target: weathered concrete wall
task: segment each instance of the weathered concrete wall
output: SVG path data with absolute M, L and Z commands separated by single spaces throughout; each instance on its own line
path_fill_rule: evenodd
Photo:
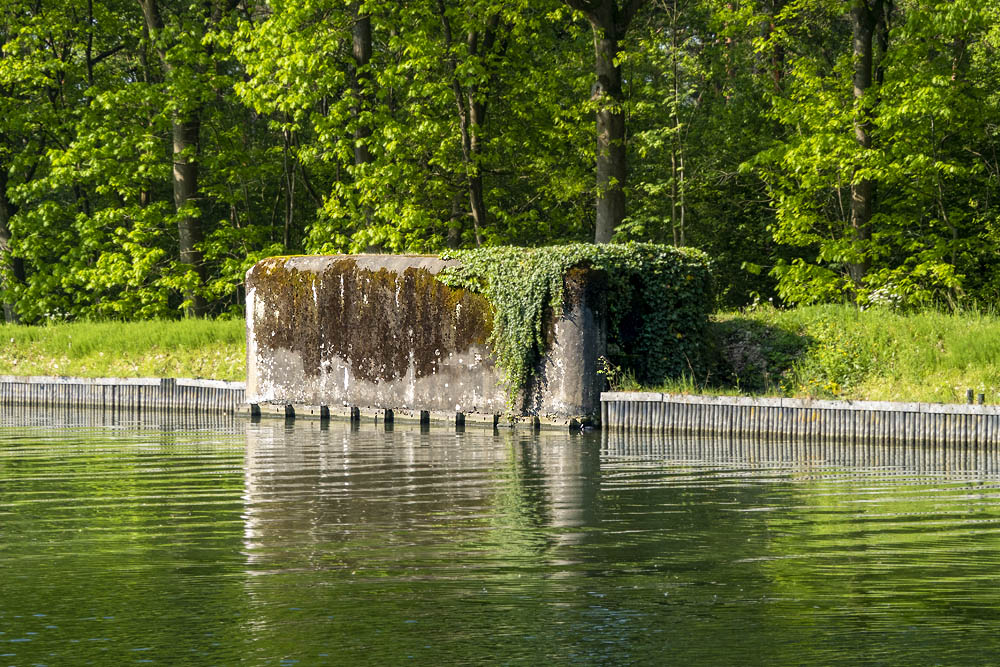
M 506 409 L 505 394 L 487 342 L 493 321 L 490 308 L 481 296 L 443 285 L 433 277 L 451 263 L 428 256 L 357 255 L 353 256 L 311 256 L 270 258 L 257 264 L 247 274 L 247 333 L 248 337 L 247 396 L 248 402 L 359 407 L 403 411 L 424 410 L 439 413 L 503 413 Z M 604 291 L 590 288 L 585 275 L 568 276 L 566 314 L 550 326 L 551 352 L 540 362 L 538 379 L 523 396 L 524 413 L 543 417 L 566 418 L 594 415 L 599 409 L 600 378 L 596 373 L 597 357 L 604 353 L 604 329 L 600 309 Z
M 600 408 L 600 394 L 605 381 L 598 373 L 598 359 L 606 354 L 607 341 L 604 314 L 606 299 L 606 280 L 604 274 L 591 270 L 572 269 L 564 280 L 564 300 L 562 316 L 552 321 L 547 336 L 548 353 L 541 358 L 536 366 L 534 378 L 521 396 L 521 409 L 524 414 L 535 415 L 555 414 L 560 415 L 598 415 Z

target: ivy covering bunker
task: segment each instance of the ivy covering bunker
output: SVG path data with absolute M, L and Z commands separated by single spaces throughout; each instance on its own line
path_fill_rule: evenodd
M 436 278 L 445 284 L 483 294 L 493 310 L 493 328 L 489 339 L 507 396 L 508 409 L 515 412 L 520 395 L 528 385 L 547 346 L 546 333 L 549 322 L 562 313 L 566 275 L 575 269 L 591 269 L 604 273 L 607 289 L 608 356 L 612 363 L 630 371 L 642 384 L 658 384 L 669 378 L 699 374 L 704 364 L 703 343 L 713 302 L 709 258 L 700 250 L 645 243 L 621 244 L 576 244 L 532 248 L 496 247 L 445 252 L 442 258 L 459 260 L 460 265 L 448 268 Z

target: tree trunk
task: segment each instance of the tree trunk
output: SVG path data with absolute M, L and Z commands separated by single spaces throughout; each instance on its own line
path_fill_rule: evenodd
M 677 32 L 679 19 L 679 9 L 676 0 L 674 0 L 671 13 L 670 31 L 672 92 L 672 99 L 670 115 L 672 128 L 671 161 L 671 227 L 674 246 L 681 246 L 685 245 L 684 214 L 683 170 L 683 146 L 679 116 L 680 111 L 680 94 Z
M 295 202 L 295 169 L 290 158 L 292 140 L 290 130 L 286 129 L 282 132 L 283 142 L 283 167 L 285 191 L 285 215 L 282 239 L 282 244 L 286 251 L 290 248 L 291 230 L 294 218 Z M 287 125 L 288 120 L 287 114 L 285 120 Z
M 771 76 L 775 92 L 780 94 L 785 69 L 786 53 L 784 43 L 779 39 L 774 45 L 770 60 L 770 66 Z M 771 4 L 768 11 L 768 20 L 765 37 L 769 37 L 774 31 L 777 17 L 785 5 L 785 0 L 774 0 Z
M 174 119 L 172 128 L 173 140 L 173 192 L 175 207 L 179 214 L 191 205 L 196 205 L 199 199 L 197 158 L 191 156 L 197 156 L 200 132 L 200 123 L 196 113 L 193 119 Z M 202 240 L 200 221 L 196 215 L 185 213 L 178 216 L 179 254 L 181 263 L 192 267 L 198 273 L 199 283 L 204 283 L 205 278 L 201 252 L 198 246 Z M 190 290 L 185 296 L 191 303 L 188 309 L 188 315 L 201 316 L 205 314 L 205 305 L 197 290 Z
M 370 109 L 372 98 L 370 88 L 372 81 L 368 68 L 371 60 L 373 49 L 371 16 L 361 13 L 361 2 L 355 1 L 351 6 L 353 21 L 351 32 L 352 38 L 352 54 L 353 62 L 351 66 L 352 106 L 351 111 L 355 125 L 354 132 L 354 163 L 356 168 L 371 163 L 373 159 L 368 140 L 373 130 L 367 122 L 362 121 L 362 116 L 366 109 Z M 361 207 L 363 218 L 360 223 L 367 227 L 371 226 L 374 219 L 374 209 L 369 203 L 363 203 Z M 381 253 L 383 249 L 379 244 L 367 246 L 366 252 Z M 355 171 L 356 179 L 360 170 Z
M 200 108 L 196 107 L 186 112 L 176 111 L 172 120 L 173 158 L 172 184 L 175 207 L 178 214 L 178 241 L 180 262 L 193 268 L 198 277 L 199 286 L 205 282 L 204 268 L 199 244 L 202 236 L 200 222 L 197 216 L 181 212 L 188 210 L 191 205 L 196 205 L 199 199 L 197 160 L 200 140 Z M 171 83 L 173 66 L 167 57 L 167 47 L 160 40 L 163 27 L 157 0 L 139 0 L 150 36 L 159 55 L 165 80 Z M 206 305 L 196 288 L 187 290 L 184 295 L 189 304 L 187 311 L 188 316 L 203 316 L 206 312 Z M 187 107 L 183 100 L 178 106 Z
M 465 89 L 458 77 L 458 64 L 452 52 L 453 38 L 451 27 L 443 0 L 438 0 L 437 5 L 442 27 L 445 48 L 449 54 L 448 61 L 452 79 L 452 86 L 459 118 L 459 129 L 461 138 L 462 156 L 475 242 L 477 246 L 482 245 L 482 231 L 488 224 L 481 165 L 482 149 L 481 134 L 487 111 L 487 103 L 479 86 L 474 84 Z M 493 14 L 487 19 L 485 31 L 469 30 L 466 36 L 466 51 L 471 59 L 487 57 L 492 50 L 501 27 L 500 14 Z
M 7 197 L 8 173 L 6 167 L 0 166 L 0 260 L 13 279 L 18 282 L 23 282 L 25 277 L 24 261 L 11 255 L 11 241 L 12 237 L 9 225 L 10 220 L 16 212 L 16 207 Z M 14 304 L 5 298 L 3 302 L 4 321 L 8 323 L 16 323 L 18 319 Z M 4 277 L 0 288 L 6 290 L 10 285 Z
M 876 27 L 884 20 L 883 0 L 853 0 L 851 8 L 851 18 L 853 30 L 853 94 L 855 101 L 854 128 L 856 142 L 863 152 L 872 148 L 873 111 L 869 102 L 865 101 L 866 93 L 872 88 L 874 55 L 873 43 Z M 863 256 L 867 251 L 866 245 L 871 238 L 871 221 L 875 203 L 876 191 L 875 184 L 870 178 L 853 178 L 851 189 L 851 228 L 855 249 L 861 253 L 861 258 L 848 264 L 848 273 L 855 287 L 860 287 L 869 269 L 869 261 Z
M 468 154 L 466 172 L 471 214 L 473 222 L 474 234 L 477 246 L 482 244 L 481 231 L 488 225 L 483 185 L 482 173 L 479 164 L 481 153 L 479 134 L 485 114 L 485 105 L 475 100 L 475 93 L 469 93 L 469 109 Z
M 467 176 L 471 211 L 477 245 L 481 245 L 481 230 L 486 228 L 488 224 L 484 193 L 482 172 L 480 163 L 482 155 L 481 136 L 486 118 L 487 104 L 478 85 L 472 85 L 468 91 L 469 133 L 468 131 L 469 153 L 467 164 Z M 500 14 L 494 14 L 489 17 L 481 42 L 478 33 L 470 31 L 467 37 L 467 50 L 470 57 L 487 57 L 492 50 L 500 27 Z
M 626 207 L 624 188 L 627 177 L 627 167 L 625 145 L 625 123 L 621 68 L 614 62 L 618 52 L 619 36 L 612 21 L 611 25 L 594 24 L 595 70 L 597 80 L 592 89 L 592 100 L 597 103 L 596 122 L 596 207 L 595 243 L 609 243 L 615 230 L 625 217 Z
M 626 0 L 624 6 L 619 7 L 618 0 L 563 0 L 570 6 L 583 12 L 593 26 L 596 81 L 592 88 L 591 100 L 597 104 L 596 121 L 596 202 L 595 243 L 606 243 L 610 241 L 616 229 L 624 219 L 626 212 L 625 186 L 627 179 L 626 130 L 621 68 L 615 62 L 620 42 L 624 37 L 633 16 L 645 0 Z
M 371 162 L 371 155 L 367 140 L 372 133 L 371 128 L 360 120 L 364 106 L 363 101 L 366 97 L 366 88 L 370 81 L 367 69 L 372 56 L 372 31 L 370 15 L 360 15 L 360 3 L 355 2 L 353 6 L 354 22 L 352 29 L 352 48 L 354 63 L 353 81 L 354 89 L 354 101 L 353 113 L 355 117 L 356 126 L 354 131 L 355 145 L 354 152 L 356 165 L 365 164 Z

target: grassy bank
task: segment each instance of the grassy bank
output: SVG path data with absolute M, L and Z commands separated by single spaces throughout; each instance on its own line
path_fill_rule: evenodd
M 59 375 L 89 377 L 198 377 L 228 380 L 245 380 L 245 326 L 243 320 L 184 320 L 123 323 L 92 323 L 84 322 L 38 326 L 0 325 L 0 374 L 31 375 Z
M 930 312 L 903 315 L 879 310 L 859 311 L 851 307 L 825 306 L 782 310 L 765 308 L 714 315 L 708 349 L 709 364 L 702 375 L 654 388 L 659 391 L 935 402 L 964 402 L 967 388 L 986 395 L 989 403 L 1000 403 L 1000 317 L 975 313 L 953 314 Z M 126 323 L 77 323 L 32 327 L 0 325 L 0 374 L 33 375 L 188 377 L 243 380 L 245 376 L 245 344 L 243 320 L 218 321 L 188 320 Z M 615 380 L 618 388 L 635 389 L 634 383 L 620 377 Z
M 694 392 L 896 401 L 964 402 L 967 388 L 986 395 L 988 403 L 1000 403 L 1000 317 L 976 313 L 947 314 L 936 312 L 901 314 L 880 310 L 861 311 L 845 306 L 819 306 L 785 310 L 762 308 L 744 312 L 719 313 L 713 318 L 710 360 L 703 377 L 692 377 L 656 389 L 674 392 Z

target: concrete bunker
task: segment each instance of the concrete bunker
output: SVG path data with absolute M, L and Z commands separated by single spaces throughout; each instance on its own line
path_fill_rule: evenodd
M 507 395 L 488 342 L 492 327 L 492 309 L 482 295 L 444 285 L 435 278 L 442 270 L 457 263 L 432 256 L 342 255 L 275 257 L 258 262 L 247 274 L 247 402 L 288 411 L 304 410 L 321 416 L 348 411 L 352 418 L 366 412 L 387 420 L 399 416 L 496 422 L 508 409 Z M 551 318 L 546 331 L 548 347 L 536 365 L 534 376 L 515 401 L 514 415 L 558 425 L 588 419 L 599 413 L 599 398 L 604 379 L 596 371 L 606 346 L 604 273 L 590 269 L 574 269 L 565 276 L 562 314 Z

